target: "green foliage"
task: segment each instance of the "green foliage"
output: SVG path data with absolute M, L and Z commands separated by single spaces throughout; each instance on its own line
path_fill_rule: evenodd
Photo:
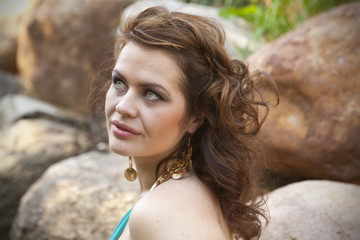
M 316 0 L 303 0 L 303 3 L 306 8 L 306 10 L 307 16 L 304 17 L 307 17 L 312 16 L 322 11 L 329 10 L 329 9 L 345 3 L 354 2 L 358 2 L 359 0 Z
M 220 12 L 220 16 L 226 18 L 228 18 L 232 16 L 233 15 L 239 16 L 245 19 L 250 22 L 252 22 L 256 19 L 254 17 L 256 12 L 258 8 L 258 6 L 254 4 L 252 4 L 240 8 L 230 7 L 226 7 L 221 9 Z
M 274 39 L 294 28 L 294 27 L 305 19 L 314 15 L 322 11 L 324 11 L 344 3 L 359 1 L 360 0 L 247 0 L 188 0 L 185 2 L 190 2 L 221 7 L 220 16 L 227 18 L 235 15 L 243 18 L 254 24 L 254 34 L 258 39 L 263 38 L 269 41 Z
M 301 8 L 298 3 L 301 1 L 281 0 L 272 0 L 271 5 L 261 4 L 257 5 L 257 9 L 253 14 L 254 33 L 257 38 L 263 37 L 267 40 L 271 40 L 276 38 L 285 32 L 290 30 L 300 21 L 301 17 L 298 12 L 294 11 L 294 8 L 299 7 Z
M 289 31 L 306 19 L 320 12 L 328 10 L 341 4 L 360 1 L 360 0 L 184 0 L 184 2 L 215 6 L 221 8 L 220 13 L 220 17 L 229 18 L 232 16 L 237 16 L 243 18 L 253 24 L 254 29 L 253 32 L 257 40 L 263 39 L 270 41 Z M 252 52 L 248 47 L 242 48 L 235 46 L 244 60 Z
M 249 1 L 243 0 L 182 0 L 185 2 L 189 3 L 193 3 L 205 5 L 211 6 L 222 7 L 228 7 L 233 6 L 231 7 L 239 8 L 249 4 Z
M 273 0 L 255 1 L 253 0 L 251 4 L 241 8 L 225 7 L 221 10 L 221 16 L 226 17 L 233 15 L 245 18 L 245 19 L 254 24 L 254 33 L 257 38 L 263 37 L 267 40 L 272 40 L 294 28 L 294 27 L 305 19 L 310 17 L 318 13 L 329 9 L 344 3 L 353 2 L 355 0 Z

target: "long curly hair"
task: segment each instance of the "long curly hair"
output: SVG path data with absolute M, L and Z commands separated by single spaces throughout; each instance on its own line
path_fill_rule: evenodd
M 187 117 L 192 116 L 203 118 L 203 123 L 191 136 L 193 151 L 192 159 L 195 173 L 217 197 L 224 217 L 235 239 L 250 239 L 254 237 L 259 238 L 262 227 L 262 217 L 267 223 L 267 216 L 263 206 L 265 202 L 257 188 L 258 176 L 255 165 L 261 157 L 256 150 L 254 139 L 266 117 L 269 108 L 257 90 L 256 84 L 264 81 L 268 76 L 260 72 L 250 73 L 247 65 L 238 60 L 231 60 L 224 47 L 225 37 L 224 29 L 215 21 L 204 17 L 177 12 L 170 12 L 164 7 L 159 6 L 149 8 L 130 18 L 122 25 L 117 41 L 115 52 L 115 60 L 127 42 L 132 41 L 144 47 L 161 49 L 166 51 L 173 56 L 183 73 L 183 77 L 180 87 L 186 99 Z M 266 116 L 260 119 L 258 106 L 264 106 Z M 177 150 L 183 149 L 186 139 L 185 135 Z

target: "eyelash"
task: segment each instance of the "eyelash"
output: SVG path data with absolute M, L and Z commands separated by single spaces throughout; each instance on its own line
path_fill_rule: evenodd
M 125 89 L 121 89 L 118 87 L 117 86 L 118 83 L 121 82 L 127 87 L 126 83 L 124 81 L 117 77 L 113 77 L 112 81 L 115 89 L 118 90 L 123 90 Z
M 157 99 L 156 100 L 152 100 L 148 99 L 152 102 L 162 101 L 164 100 L 162 96 L 154 91 L 150 89 L 145 89 L 144 92 L 143 96 L 144 95 L 146 98 L 146 94 L 150 92 L 154 94 L 155 95 Z
M 123 91 L 128 89 L 128 87 L 126 83 L 124 81 L 117 77 L 113 77 L 112 80 L 113 84 L 115 89 L 119 91 Z M 143 96 L 146 97 L 146 94 L 150 92 L 154 94 L 155 95 L 157 99 L 155 100 L 153 100 L 147 99 L 152 102 L 163 101 L 164 99 L 161 95 L 154 91 L 154 90 L 146 88 L 145 90 L 144 88 Z M 122 89 L 116 86 L 119 82 L 122 82 L 126 87 L 126 89 Z

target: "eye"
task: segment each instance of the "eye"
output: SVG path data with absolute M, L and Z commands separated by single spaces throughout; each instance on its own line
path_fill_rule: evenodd
M 121 90 L 125 91 L 129 88 L 128 87 L 125 83 L 125 82 L 120 79 L 116 77 L 114 77 L 113 80 L 113 84 L 116 90 Z
M 162 97 L 158 95 L 158 94 L 151 90 L 145 90 L 145 96 L 144 94 L 145 98 L 146 98 L 151 101 L 158 101 L 162 100 Z

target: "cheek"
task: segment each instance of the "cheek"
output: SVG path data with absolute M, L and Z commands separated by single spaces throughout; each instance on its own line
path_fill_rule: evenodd
M 104 105 L 105 114 L 106 118 L 110 117 L 111 114 L 115 109 L 116 104 L 113 97 L 112 98 L 111 90 L 109 90 L 106 95 L 105 100 L 105 107 Z
M 173 107 L 172 111 L 166 111 L 159 113 L 159 112 L 155 115 L 158 117 L 153 118 L 153 119 L 148 126 L 149 127 L 153 126 L 153 134 L 160 135 L 162 135 L 159 137 L 166 137 L 166 136 L 170 137 L 172 136 L 178 138 L 177 133 L 181 134 L 182 130 L 183 121 L 184 115 L 184 111 L 181 111 L 182 107 Z

